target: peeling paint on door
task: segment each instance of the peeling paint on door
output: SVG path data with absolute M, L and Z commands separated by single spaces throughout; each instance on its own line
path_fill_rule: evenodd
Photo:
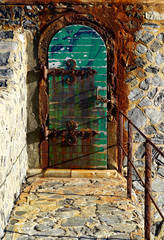
M 94 129 L 98 134 L 92 136 L 90 135 L 80 135 L 76 136 L 77 140 L 73 144 L 69 144 L 64 135 L 59 136 L 54 134 L 49 136 L 49 166 L 56 168 L 95 168 L 100 169 L 107 168 L 107 104 L 97 100 L 97 93 L 104 98 L 106 98 L 107 90 L 107 56 L 105 44 L 99 34 L 91 28 L 83 25 L 71 25 L 62 29 L 54 35 L 50 43 L 48 53 L 48 68 L 62 69 L 61 74 L 49 75 L 49 129 L 57 131 L 68 131 L 67 122 L 74 121 L 77 125 L 76 131 L 81 131 L 90 132 Z M 71 74 L 65 74 L 65 70 L 69 69 L 68 62 L 75 63 L 75 68 Z M 79 73 L 77 76 L 75 73 L 76 69 Z M 95 69 L 96 74 L 92 74 Z M 72 82 L 71 78 L 74 78 Z

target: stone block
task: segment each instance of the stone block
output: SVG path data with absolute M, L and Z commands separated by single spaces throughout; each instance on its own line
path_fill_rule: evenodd
M 158 134 L 154 135 L 151 139 L 154 144 L 159 145 L 163 145 L 164 143 L 164 134 Z
M 139 44 L 136 46 L 135 53 L 137 56 L 142 54 L 146 52 L 147 52 L 147 47 L 141 44 Z
M 149 62 L 152 62 L 153 60 L 153 55 L 151 51 L 149 49 L 146 53 L 146 57 Z
M 143 112 L 138 108 L 137 107 L 132 109 L 131 109 L 128 114 L 128 116 L 135 125 L 139 128 L 140 128 L 140 127 L 145 125 L 147 121 L 147 119 Z
M 65 222 L 61 224 L 63 228 L 64 227 L 77 227 L 84 226 L 84 224 L 88 222 L 90 219 L 86 218 L 78 217 L 80 216 L 76 217 L 77 216 L 70 218 Z
M 158 199 L 157 204 L 160 208 L 163 206 L 164 206 L 164 194 L 161 194 Z
M 10 55 L 10 52 L 5 52 L 7 53 L 0 53 L 0 66 L 6 66 L 8 64 L 8 60 Z
M 157 39 L 163 42 L 164 42 L 164 33 L 160 33 L 157 37 Z
M 155 74 L 158 72 L 159 72 L 159 67 L 150 65 L 151 66 L 149 66 L 144 70 L 147 72 L 149 72 Z
M 141 57 L 137 57 L 139 58 L 136 58 L 135 63 L 137 66 L 143 68 L 146 64 L 148 62 L 144 61 Z
M 148 95 L 147 93 L 148 98 L 153 99 L 156 94 L 158 89 L 157 88 L 153 88 L 152 90 L 148 92 Z
M 0 69 L 0 76 L 3 77 L 9 77 L 13 76 L 13 70 L 9 68 L 7 69 Z
M 123 221 L 123 216 L 119 215 L 115 216 L 109 215 L 111 216 L 105 215 L 101 215 L 100 217 L 100 221 L 103 222 L 104 222 L 108 225 L 112 225 L 110 224 L 115 223 L 117 225 L 123 222 L 124 220 Z
M 138 88 L 136 88 L 132 90 L 129 95 L 128 98 L 130 101 L 134 101 L 139 99 L 143 97 L 144 96 L 144 92 L 140 89 Z
M 152 84 L 155 86 L 163 86 L 164 84 L 164 83 L 161 77 L 157 74 L 152 78 Z
M 126 79 L 125 83 L 130 83 L 135 80 L 136 80 L 136 77 L 133 75 L 129 75 Z
M 144 188 L 139 181 L 134 181 L 133 184 L 134 189 L 138 190 L 136 191 L 144 192 Z
M 17 42 L 5 41 L 0 41 L 0 50 L 9 52 L 10 51 L 15 51 L 18 47 L 18 43 Z
M 135 80 L 130 83 L 131 88 L 132 87 L 136 86 L 138 82 L 136 78 Z
M 156 178 L 152 183 L 152 191 L 160 193 L 158 192 L 164 192 L 164 188 L 163 179 L 159 178 Z
M 164 55 L 160 53 L 156 55 L 155 60 L 158 65 L 161 65 L 164 60 Z
M 143 70 L 139 70 L 138 68 L 137 73 L 137 77 L 142 78 L 146 77 L 147 75 L 145 71 Z
M 161 105 L 163 103 L 164 99 L 164 89 L 162 89 L 162 91 L 158 93 L 158 94 L 154 100 L 154 105 L 157 107 Z
M 145 108 L 145 113 L 148 117 L 149 118 L 151 123 L 153 124 L 157 124 L 158 123 L 163 119 L 163 115 L 162 114 L 159 110 L 151 108 L 147 108 L 146 110 Z
M 147 98 L 143 98 L 138 105 L 141 107 L 151 106 L 152 105 L 152 101 L 149 101 L 151 100 Z
M 148 90 L 149 89 L 150 79 L 151 78 L 146 78 L 145 80 L 140 83 L 139 87 L 143 90 Z
M 139 40 L 145 44 L 146 44 L 146 45 L 154 39 L 154 35 L 150 33 L 146 32 Z
M 150 22 L 149 22 L 142 24 L 143 27 L 156 28 L 161 28 L 161 26 L 157 24 Z
M 134 35 L 135 41 L 137 42 L 141 37 L 143 33 L 143 30 L 141 29 L 137 31 Z
M 151 51 L 156 52 L 164 46 L 157 40 L 155 40 L 151 45 L 150 47 Z
M 154 126 L 150 125 L 149 125 L 145 127 L 144 130 L 146 134 L 151 135 L 156 133 L 157 132 Z
M 152 20 L 164 20 L 164 13 L 162 13 L 155 11 L 147 11 L 149 12 L 145 12 L 145 19 Z

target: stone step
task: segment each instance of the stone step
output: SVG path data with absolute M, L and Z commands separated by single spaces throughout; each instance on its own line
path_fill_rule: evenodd
M 46 170 L 38 169 L 28 169 L 27 173 L 27 177 L 39 176 L 42 177 L 52 177 L 73 178 L 122 178 L 122 176 L 116 171 L 118 170 L 98 170 L 80 169 L 55 169 L 47 168 Z

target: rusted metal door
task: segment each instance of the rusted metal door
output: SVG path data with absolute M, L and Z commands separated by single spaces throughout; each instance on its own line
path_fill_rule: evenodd
M 49 167 L 60 168 L 65 168 L 102 169 L 107 168 L 107 105 L 106 101 L 107 85 L 106 47 L 100 35 L 94 30 L 86 26 L 80 25 L 69 25 L 55 34 L 50 43 L 48 53 L 48 69 L 49 106 L 49 119 L 48 123 L 49 133 Z

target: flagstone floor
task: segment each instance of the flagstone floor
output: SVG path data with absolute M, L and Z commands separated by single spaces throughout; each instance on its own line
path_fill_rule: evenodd
M 7 226 L 3 240 L 55 240 L 59 239 L 64 240 L 82 240 L 86 239 L 91 240 L 93 239 L 98 240 L 113 239 L 128 240 L 130 239 L 139 240 L 143 239 L 143 211 L 139 205 L 136 197 L 134 193 L 131 201 L 126 198 L 126 180 L 122 177 L 103 179 L 105 178 L 45 178 L 40 177 L 33 179 L 29 179 L 16 203 Z

